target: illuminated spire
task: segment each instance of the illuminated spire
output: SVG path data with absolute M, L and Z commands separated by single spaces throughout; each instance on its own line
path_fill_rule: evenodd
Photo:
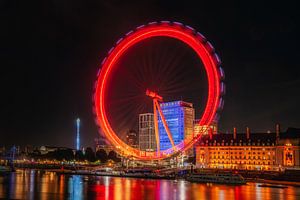
M 80 150 L 80 120 L 78 117 L 76 120 L 76 129 L 77 127 L 76 132 L 76 150 Z

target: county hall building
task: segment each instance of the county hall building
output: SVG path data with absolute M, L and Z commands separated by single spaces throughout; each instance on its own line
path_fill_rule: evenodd
M 224 134 L 224 133 L 204 135 L 200 141 L 195 145 L 196 155 L 196 166 L 199 168 L 215 168 L 230 169 L 253 170 L 280 170 L 284 168 L 300 168 L 300 129 L 289 128 L 286 132 L 280 132 L 280 127 L 277 123 L 275 133 L 251 133 L 249 128 L 246 129 L 246 133 L 237 133 L 237 129 L 234 129 L 233 134 Z

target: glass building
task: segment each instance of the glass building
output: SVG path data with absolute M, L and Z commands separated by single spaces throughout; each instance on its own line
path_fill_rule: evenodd
M 193 126 L 195 115 L 194 109 L 192 103 L 190 103 L 182 101 L 172 101 L 174 102 L 170 102 L 160 103 L 160 106 L 169 128 L 173 138 L 175 145 L 179 144 L 181 142 L 185 139 L 188 139 L 193 137 Z M 165 150 L 171 148 L 172 146 L 165 129 L 162 122 L 161 118 L 158 113 L 158 126 L 160 138 L 160 146 L 161 150 Z
M 142 113 L 144 114 L 139 114 L 139 146 L 140 150 L 149 151 L 156 151 L 156 141 L 154 127 L 154 114 L 152 113 Z

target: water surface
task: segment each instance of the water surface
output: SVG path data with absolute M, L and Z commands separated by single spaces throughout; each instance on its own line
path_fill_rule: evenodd
M 176 199 L 227 199 L 243 199 L 247 200 L 262 199 L 284 199 L 293 200 L 300 199 L 300 188 L 289 186 L 285 189 L 275 188 L 264 188 L 258 187 L 259 183 L 248 183 L 247 185 L 239 186 L 216 185 L 206 184 L 190 183 L 186 181 L 140 179 L 128 178 L 92 176 L 70 175 L 63 175 L 52 172 L 29 170 L 18 170 L 17 172 L 4 175 L 0 175 L 0 198 L 9 199 L 99 199 L 118 199 L 122 200 L 159 199 L 165 200 Z

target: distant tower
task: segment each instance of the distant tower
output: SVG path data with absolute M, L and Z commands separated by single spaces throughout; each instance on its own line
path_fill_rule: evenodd
M 77 118 L 76 123 L 76 150 L 80 150 L 80 120 L 81 119 Z

